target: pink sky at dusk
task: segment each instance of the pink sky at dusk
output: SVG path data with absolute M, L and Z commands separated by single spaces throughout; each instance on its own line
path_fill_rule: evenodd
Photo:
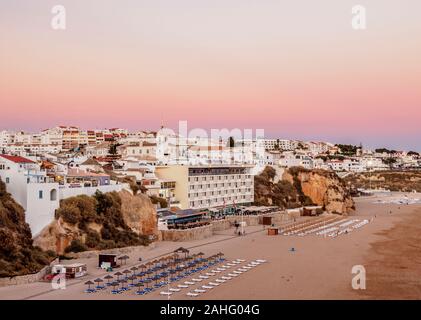
M 35 131 L 60 124 L 78 125 L 85 128 L 125 127 L 132 130 L 157 129 L 162 120 L 168 126 L 176 128 L 179 120 L 187 120 L 190 128 L 264 128 L 267 137 L 292 138 L 384 146 L 400 149 L 421 149 L 421 18 L 421 2 L 417 0 L 367 0 L 358 2 L 347 0 L 284 1 L 280 0 L 99 0 L 5 0 L 0 3 L 0 129 L 19 129 Z M 52 5 L 63 4 L 67 11 L 67 30 L 54 32 L 50 26 Z M 356 3 L 367 7 L 367 30 L 357 32 L 351 28 L 351 9 Z

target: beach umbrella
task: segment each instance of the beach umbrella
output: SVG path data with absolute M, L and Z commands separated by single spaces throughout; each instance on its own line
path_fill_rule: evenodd
M 85 281 L 85 285 L 88 285 L 88 289 L 90 289 L 90 286 L 95 284 L 91 281 L 87 281 L 86 283 Z
M 137 272 L 138 268 L 137 267 L 133 267 L 129 269 L 134 272 L 133 273 L 134 275 L 136 270 Z
M 130 258 L 128 257 L 130 256 L 124 255 L 118 258 L 118 259 L 125 262 L 123 263 L 126 264 L 126 260 Z
M 123 275 L 121 272 L 118 272 L 113 275 L 117 276 L 117 282 L 119 279 L 119 277 Z
M 107 282 L 108 284 L 110 280 L 113 279 L 113 276 L 109 275 L 107 275 L 103 278 L 107 280 Z
M 127 270 L 125 270 L 122 272 L 127 278 L 129 273 L 130 275 L 131 273 L 131 271 L 126 269 Z
M 119 281 L 122 286 L 123 287 L 125 286 L 123 285 L 127 283 L 127 280 L 123 279 L 119 280 Z
M 120 283 L 117 281 L 115 281 L 111 283 L 111 286 L 112 284 L 114 291 L 116 287 L 119 286 Z
M 98 278 L 94 280 L 95 284 L 96 282 L 99 287 L 99 283 L 103 282 L 104 281 L 100 278 Z
M 135 284 L 134 285 L 134 286 L 139 288 L 145 285 L 142 283 L 137 283 Z

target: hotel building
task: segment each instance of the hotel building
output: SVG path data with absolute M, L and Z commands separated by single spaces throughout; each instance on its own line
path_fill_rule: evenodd
M 252 166 L 242 165 L 173 165 L 156 167 L 156 175 L 161 179 L 170 179 L 175 181 L 174 196 L 179 201 L 181 209 L 218 209 L 224 212 L 228 212 L 238 205 L 244 205 L 251 204 L 254 200 L 254 178 L 251 172 Z

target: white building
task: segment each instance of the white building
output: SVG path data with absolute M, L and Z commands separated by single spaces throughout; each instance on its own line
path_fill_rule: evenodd
M 29 159 L 18 156 L 12 156 L 0 154 L 0 176 L 2 180 L 6 185 L 7 190 L 17 202 L 24 208 L 25 212 L 26 222 L 30 225 L 33 236 L 39 232 L 54 219 L 55 210 L 59 207 L 59 184 L 52 181 L 47 177 L 45 172 L 40 170 L 40 166 Z
M 238 205 L 251 204 L 254 200 L 254 178 L 251 172 L 252 166 L 242 165 L 219 165 L 191 166 L 175 165 L 173 166 L 160 166 L 156 167 L 156 175 L 161 179 L 165 181 L 171 180 L 175 182 L 175 186 L 173 191 L 175 199 L 179 201 L 181 209 L 219 209 L 224 211 L 231 210 Z
M 364 171 L 364 168 L 360 161 L 356 159 L 346 158 L 348 159 L 340 160 L 335 159 L 327 161 L 326 163 L 331 170 L 339 172 L 343 171 L 352 172 L 360 172 Z
M 292 167 L 299 166 L 303 167 L 307 169 L 311 169 L 314 167 L 313 164 L 313 159 L 307 155 L 305 154 L 299 154 L 292 152 L 285 152 L 280 156 L 279 165 L 281 167 L 287 168 Z
M 262 146 L 267 150 L 282 150 L 291 151 L 297 149 L 298 145 L 299 145 L 299 141 L 295 140 L 281 139 L 259 139 L 258 138 L 257 143 Z
M 0 154 L 0 177 L 6 185 L 7 190 L 17 202 L 24 208 L 26 221 L 30 226 L 33 236 L 37 234 L 54 219 L 55 210 L 59 208 L 59 201 L 66 198 L 83 194 L 86 195 L 93 195 L 98 189 L 102 192 L 120 191 L 124 188 L 128 189 L 127 184 L 116 184 L 106 180 L 107 177 L 92 173 L 86 173 L 86 175 L 93 176 L 97 176 L 98 181 L 105 181 L 105 183 L 96 185 L 79 183 L 68 183 L 60 184 L 48 176 L 46 171 L 40 169 L 40 165 L 29 159 L 19 156 L 13 156 Z M 82 172 L 78 175 L 82 176 Z M 74 178 L 79 180 L 79 177 Z

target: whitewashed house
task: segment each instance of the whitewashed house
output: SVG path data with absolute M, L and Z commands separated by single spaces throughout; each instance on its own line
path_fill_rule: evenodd
M 0 154 L 0 176 L 2 180 L 6 185 L 7 190 L 12 196 L 25 210 L 26 222 L 30 225 L 33 235 L 36 235 L 39 231 L 53 220 L 55 211 L 59 206 L 59 198 L 58 194 L 59 188 L 59 184 L 47 177 L 46 172 L 41 170 L 38 164 L 26 158 L 15 156 Z

